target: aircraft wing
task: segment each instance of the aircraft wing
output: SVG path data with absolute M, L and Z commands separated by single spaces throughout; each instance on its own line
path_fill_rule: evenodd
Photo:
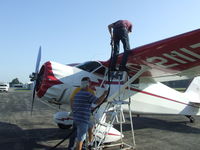
M 200 75 L 200 29 L 199 29 L 179 35 L 166 39 L 146 45 L 130 50 L 127 66 L 130 69 L 129 74 L 134 75 L 137 71 L 141 69 L 141 66 L 145 66 L 148 67 L 148 71 L 144 72 L 140 77 L 145 78 L 154 78 L 155 80 L 162 81 L 185 79 Z M 123 54 L 122 52 L 118 58 L 118 64 L 120 64 Z M 102 63 L 108 67 L 110 60 Z

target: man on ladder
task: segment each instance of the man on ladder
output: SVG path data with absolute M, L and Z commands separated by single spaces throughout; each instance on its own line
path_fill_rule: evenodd
M 111 36 L 111 43 L 115 44 L 114 45 L 114 48 L 111 50 L 113 51 L 111 55 L 111 64 L 110 68 L 112 71 L 116 71 L 117 70 L 116 68 L 117 56 L 119 53 L 120 39 L 123 44 L 124 49 L 124 53 L 123 56 L 119 69 L 121 71 L 127 71 L 126 65 L 128 57 L 128 52 L 130 49 L 129 38 L 128 33 L 132 32 L 132 23 L 130 21 L 126 20 L 119 20 L 115 22 L 109 25 L 108 24 L 108 29 Z

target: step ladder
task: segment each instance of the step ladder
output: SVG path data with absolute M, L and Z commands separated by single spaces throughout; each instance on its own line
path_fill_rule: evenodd
M 140 75 L 148 69 L 146 66 L 141 66 L 141 68 L 140 70 L 136 70 L 136 74 L 130 78 L 129 77 L 126 71 L 127 81 L 122 85 L 120 79 L 118 81 L 118 92 L 112 95 L 108 98 L 108 102 L 105 108 L 103 117 L 102 116 L 101 120 L 105 120 L 105 118 L 104 117 L 109 116 L 109 120 L 105 123 L 104 124 L 106 127 L 103 133 L 102 132 L 103 138 L 102 136 L 100 140 L 97 136 L 99 131 L 98 129 L 103 125 L 101 123 L 96 123 L 96 127 L 93 133 L 94 133 L 93 149 L 96 150 L 100 150 L 104 148 L 114 147 L 119 146 L 121 150 L 132 149 L 136 149 L 136 145 L 134 133 L 133 123 L 131 109 L 131 103 L 132 103 L 130 87 L 131 83 L 137 79 Z M 119 124 L 120 126 L 120 130 L 121 134 L 120 141 L 117 143 L 106 145 L 103 144 L 109 131 L 115 122 Z M 125 143 L 123 140 L 124 135 L 123 134 L 123 125 L 125 122 L 124 111 L 122 106 L 124 106 L 125 105 L 129 106 L 128 107 L 129 116 L 131 129 L 132 140 L 132 144 Z M 120 98 L 120 95 L 124 93 L 122 92 L 126 92 L 126 94 L 128 94 L 128 101 L 125 101 Z M 128 89 L 128 93 L 127 90 L 126 89 Z

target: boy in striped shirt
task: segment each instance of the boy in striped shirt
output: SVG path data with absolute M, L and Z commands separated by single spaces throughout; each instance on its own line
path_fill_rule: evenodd
M 81 90 L 75 94 L 74 99 L 71 106 L 72 106 L 73 113 L 74 123 L 77 129 L 77 139 L 76 150 L 81 150 L 82 148 L 83 141 L 85 140 L 87 131 L 88 131 L 90 123 L 90 117 L 92 109 L 92 104 L 96 104 L 97 105 L 103 102 L 108 92 L 109 91 L 106 91 L 98 98 L 88 90 L 90 86 L 90 80 L 88 77 L 84 77 L 81 81 Z

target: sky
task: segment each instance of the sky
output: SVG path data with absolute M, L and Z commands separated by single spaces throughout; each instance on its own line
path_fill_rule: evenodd
M 200 0 L 0 0 L 0 58 L 0 81 L 5 82 L 10 82 L 17 77 L 21 83 L 29 82 L 29 76 L 35 69 L 35 65 L 39 46 L 42 46 L 42 57 L 40 65 L 47 61 L 53 61 L 64 64 L 79 63 L 91 60 L 99 60 L 103 61 L 109 59 L 111 53 L 110 40 L 110 36 L 107 27 L 110 24 L 118 20 L 125 19 L 131 21 L 133 24 L 133 32 L 129 35 L 131 48 L 134 48 L 180 34 L 200 28 L 200 21 L 199 17 L 200 13 Z M 122 45 L 120 51 L 123 52 Z

